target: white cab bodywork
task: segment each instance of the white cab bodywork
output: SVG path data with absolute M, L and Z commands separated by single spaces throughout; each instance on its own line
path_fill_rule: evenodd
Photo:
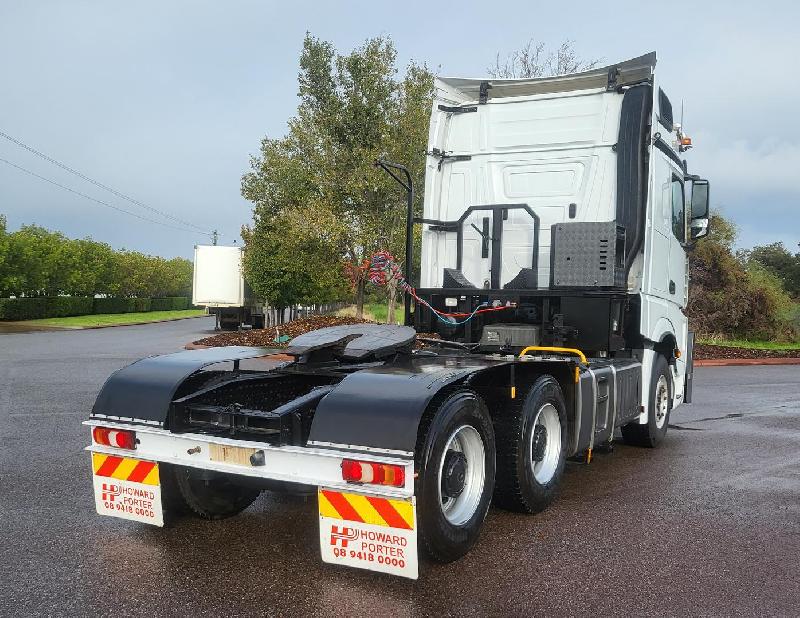
M 539 290 L 550 286 L 551 225 L 564 222 L 602 222 L 616 219 L 617 185 L 617 144 L 623 94 L 607 87 L 607 68 L 570 76 L 529 80 L 489 80 L 491 88 L 485 102 L 479 103 L 480 79 L 437 78 L 429 135 L 424 204 L 424 219 L 455 222 L 470 206 L 494 204 L 528 204 L 540 219 L 537 268 Z M 672 129 L 659 123 L 659 97 L 654 95 L 651 137 L 659 133 L 671 151 L 669 155 L 650 141 L 647 202 L 644 241 L 630 268 L 627 285 L 629 294 L 638 295 L 640 303 L 640 334 L 653 345 L 674 337 L 677 349 L 686 352 L 688 327 L 685 311 L 688 292 L 688 263 L 683 238 L 677 238 L 675 228 L 687 227 L 686 210 L 680 223 L 673 222 L 673 194 L 675 181 L 682 191 L 684 172 L 678 162 Z M 503 225 L 503 253 L 500 285 L 505 285 L 533 261 L 534 221 L 524 210 L 509 210 Z M 444 268 L 456 268 L 457 234 L 423 225 L 420 288 L 442 287 Z M 483 218 L 490 214 L 475 210 L 464 223 L 462 273 L 476 288 L 490 287 L 492 255 L 482 251 Z M 647 346 L 634 352 L 643 362 L 641 422 L 647 422 L 650 373 L 654 352 Z M 686 368 L 685 357 L 677 358 L 672 367 L 674 406 L 682 402 Z M 641 80 L 650 80 L 657 94 L 653 65 L 637 65 L 637 58 L 627 70 Z
M 612 148 L 617 138 L 622 97 L 603 88 L 563 93 L 552 93 L 490 100 L 471 113 L 449 113 L 438 109 L 438 104 L 448 104 L 445 99 L 436 99 L 428 145 L 455 157 L 469 155 L 471 160 L 444 161 L 439 172 L 439 157 L 428 156 L 424 210 L 425 219 L 456 220 L 470 205 L 527 203 L 540 218 L 538 273 L 539 287 L 547 287 L 550 273 L 550 226 L 568 220 L 569 204 L 575 204 L 576 221 L 608 221 L 614 219 L 615 198 L 615 155 Z M 505 284 L 532 263 L 533 219 L 523 210 L 509 211 L 504 226 L 501 284 Z M 423 234 L 421 288 L 442 286 L 442 269 L 456 267 L 456 241 L 455 234 L 430 230 L 426 225 Z M 481 237 L 471 224 L 480 229 L 487 213 L 476 211 L 464 224 L 463 274 L 478 288 L 490 277 L 491 257 L 481 258 Z

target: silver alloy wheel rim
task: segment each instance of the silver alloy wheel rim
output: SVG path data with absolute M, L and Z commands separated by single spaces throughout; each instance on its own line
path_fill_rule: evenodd
M 437 483 L 439 499 L 443 513 L 448 522 L 455 526 L 461 526 L 471 519 L 478 507 L 483 491 L 485 480 L 485 451 L 483 441 L 478 431 L 470 425 L 462 425 L 452 432 L 442 453 L 439 468 Z M 460 494 L 455 497 L 442 496 L 442 477 L 445 460 L 448 451 L 456 451 L 462 453 L 466 459 L 466 470 L 464 486 Z
M 546 444 L 541 461 L 531 461 L 533 468 L 534 477 L 539 484 L 547 484 L 553 477 L 557 469 L 561 454 L 562 432 L 560 419 L 557 408 L 550 403 L 545 403 L 537 412 L 530 435 L 529 453 L 533 456 L 533 441 L 537 425 L 542 425 L 546 431 Z
M 663 428 L 666 421 L 669 403 L 669 391 L 667 379 L 663 374 L 660 375 L 656 385 L 655 412 L 655 419 L 656 427 L 659 429 Z

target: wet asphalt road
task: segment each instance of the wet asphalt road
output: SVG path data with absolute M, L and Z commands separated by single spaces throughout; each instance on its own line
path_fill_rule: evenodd
M 84 331 L 0 335 L 0 615 L 317 615 L 334 616 L 512 615 L 531 614 L 582 615 L 607 612 L 634 615 L 799 615 L 800 593 L 800 366 L 701 368 L 696 371 L 695 404 L 677 409 L 663 449 L 647 450 L 618 446 L 612 454 L 598 455 L 590 466 L 569 465 L 561 497 L 547 512 L 531 517 L 491 509 L 478 545 L 463 560 L 447 566 L 424 562 L 419 582 L 323 565 L 318 557 L 316 501 L 265 494 L 242 515 L 220 523 L 183 519 L 165 530 L 94 515 L 86 428 L 81 426 L 102 383 L 112 371 L 144 355 L 174 351 L 213 327 L 207 318 L 163 324 Z

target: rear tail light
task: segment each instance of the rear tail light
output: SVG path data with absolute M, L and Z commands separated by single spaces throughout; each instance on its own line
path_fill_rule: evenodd
M 136 449 L 136 435 L 134 431 L 111 429 L 97 426 L 93 430 L 93 438 L 95 442 L 100 445 L 131 450 Z
M 403 487 L 405 484 L 405 471 L 403 467 L 398 465 L 374 463 L 346 459 L 342 461 L 342 479 L 348 482 L 359 483 L 365 483 L 398 487 Z

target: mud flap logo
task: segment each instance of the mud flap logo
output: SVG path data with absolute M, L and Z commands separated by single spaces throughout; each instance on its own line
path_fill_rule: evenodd
M 331 528 L 330 543 L 331 546 L 337 546 L 337 540 L 342 548 L 348 548 L 348 542 L 356 539 L 358 535 L 357 531 L 352 528 L 343 526 L 340 531 L 338 525 L 333 525 Z
M 102 501 L 114 502 L 116 497 L 120 496 L 121 492 L 121 488 L 119 485 L 110 483 L 102 483 Z

